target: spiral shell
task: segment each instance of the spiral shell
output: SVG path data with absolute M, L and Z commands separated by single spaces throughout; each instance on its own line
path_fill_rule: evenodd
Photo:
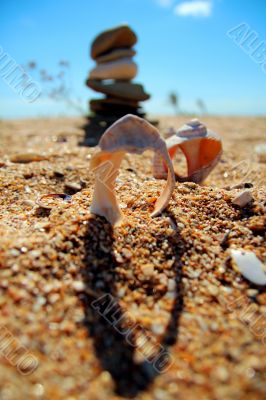
M 216 165 L 220 158 L 222 153 L 222 145 L 220 136 L 216 133 L 206 128 L 206 126 L 196 119 L 194 119 L 189 122 L 180 128 L 172 135 L 166 139 L 167 148 L 171 159 L 173 159 L 179 147 L 184 154 L 187 162 L 188 175 L 184 177 L 180 176 L 176 170 L 175 173 L 176 179 L 181 182 L 188 181 L 192 181 L 196 183 L 201 183 L 209 174 Z M 154 178 L 166 179 L 166 167 L 162 159 L 157 155 L 154 156 Z

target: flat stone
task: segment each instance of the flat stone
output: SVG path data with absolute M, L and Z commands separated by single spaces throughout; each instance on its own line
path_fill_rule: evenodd
M 106 98 L 104 99 L 94 99 L 90 101 L 90 109 L 95 112 L 99 112 L 110 111 L 117 109 L 122 109 L 127 110 L 127 108 L 129 113 L 132 109 L 137 109 L 138 107 L 138 102 L 134 101 L 127 101 L 122 99 L 110 98 Z
M 130 103 L 124 103 L 126 102 L 120 103 L 118 102 L 116 103 L 107 99 L 106 100 L 102 100 L 98 99 L 100 100 L 91 100 L 90 103 L 90 110 L 96 114 L 96 116 L 100 116 L 105 119 L 107 117 L 116 117 L 116 120 L 117 119 L 127 114 L 133 114 L 142 117 L 144 116 L 143 110 L 138 105 L 136 102 Z
M 136 51 L 132 49 L 128 48 L 119 48 L 114 50 L 113 50 L 102 55 L 96 58 L 96 62 L 99 63 L 103 63 L 116 60 L 121 58 L 128 57 L 133 57 L 136 53 Z
M 111 96 L 138 101 L 143 101 L 149 99 L 150 95 L 145 92 L 143 86 L 139 84 L 128 82 L 118 82 L 110 83 L 106 84 L 100 81 L 96 80 L 88 79 L 87 82 L 87 86 L 94 90 Z
M 101 126 L 103 126 L 104 122 L 108 120 L 113 117 L 115 121 L 124 116 L 128 114 L 131 114 L 136 115 L 142 118 L 145 118 L 145 114 L 142 108 L 141 107 L 137 108 L 129 107 L 118 107 L 110 106 L 98 111 L 94 111 L 94 114 L 95 113 L 93 117 L 96 121 L 100 118 L 102 122 L 101 121 Z M 107 129 L 103 127 L 103 130 L 101 131 L 101 135 Z M 90 131 L 91 131 L 91 126 L 89 127 Z M 97 128 L 92 128 L 95 129 Z
M 121 79 L 128 80 L 132 79 L 136 76 L 137 72 L 137 65 L 129 58 L 124 58 L 115 61 L 107 62 L 109 63 L 98 64 L 95 68 L 90 71 L 89 78 L 92 79 Z
M 137 40 L 137 36 L 131 29 L 128 25 L 121 25 L 105 31 L 101 33 L 96 37 L 92 43 L 91 48 L 91 57 L 94 59 L 106 52 L 112 49 L 127 47 L 131 47 L 135 44 Z

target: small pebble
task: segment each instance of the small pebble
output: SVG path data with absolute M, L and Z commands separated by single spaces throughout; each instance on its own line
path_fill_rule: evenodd
M 142 272 L 145 276 L 152 276 L 154 273 L 154 266 L 151 264 L 145 264 L 140 267 Z
M 74 290 L 77 292 L 81 292 L 85 290 L 85 286 L 84 282 L 80 281 L 74 281 L 72 285 Z
M 40 161 L 47 160 L 47 156 L 42 155 L 37 153 L 23 153 L 19 154 L 16 154 L 10 157 L 10 161 L 14 163 L 25 163 L 36 162 Z
M 30 200 L 24 200 L 22 204 L 29 207 L 35 207 L 35 205 L 36 205 L 34 201 Z
M 42 384 L 38 383 L 34 385 L 33 388 L 33 395 L 37 397 L 42 397 L 44 394 L 44 386 Z
M 165 329 L 163 325 L 159 323 L 152 323 L 151 328 L 152 332 L 156 335 L 160 335 L 163 334 Z
M 123 298 L 126 292 L 126 288 L 124 287 L 120 287 L 117 291 L 116 295 L 118 296 L 116 297 Z
M 158 275 L 159 282 L 164 286 L 167 286 L 168 284 L 168 280 L 167 276 L 163 273 L 162 273 Z
M 248 190 L 245 191 L 235 197 L 232 201 L 233 204 L 238 206 L 242 208 L 244 207 L 253 200 L 253 198 L 251 192 Z
M 176 283 L 174 279 L 169 279 L 168 282 L 168 291 L 171 292 L 175 291 L 176 287 Z
M 128 259 L 132 258 L 132 253 L 129 249 L 125 248 L 123 250 L 122 248 L 122 253 L 125 258 Z
M 213 285 L 208 285 L 207 287 L 211 295 L 212 294 L 213 296 L 217 296 L 219 292 L 219 291 L 218 287 L 217 287 Z
M 70 182 L 66 182 L 65 184 L 65 188 L 68 189 L 69 189 L 76 192 L 80 191 L 82 188 L 80 184 L 78 183 Z
M 119 253 L 116 251 L 114 251 L 114 255 L 116 262 L 120 264 L 124 262 L 124 260 L 120 253 Z
M 12 249 L 9 251 L 12 256 L 14 257 L 18 257 L 20 254 L 20 252 L 16 249 Z
M 255 151 L 258 157 L 259 161 L 259 162 L 264 163 L 266 163 L 266 143 L 261 143 L 263 144 L 260 144 L 255 147 Z
M 220 381 L 225 382 L 228 380 L 229 376 L 229 374 L 227 368 L 222 366 L 220 366 L 216 368 L 215 373 L 216 376 Z
M 247 295 L 250 297 L 254 297 L 259 293 L 258 290 L 254 289 L 248 289 L 247 291 Z
M 63 178 L 64 176 L 64 175 L 63 171 L 57 170 L 55 170 L 54 173 L 54 177 L 59 178 Z

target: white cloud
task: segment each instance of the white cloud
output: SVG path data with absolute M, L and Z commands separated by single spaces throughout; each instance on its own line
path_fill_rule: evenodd
M 158 5 L 162 7 L 163 7 L 167 8 L 172 6 L 174 1 L 175 0 L 156 0 Z
M 192 1 L 185 1 L 177 5 L 174 9 L 174 13 L 179 16 L 186 17 L 186 16 L 199 17 L 208 17 L 211 15 L 212 9 L 212 2 L 209 0 L 196 0 Z

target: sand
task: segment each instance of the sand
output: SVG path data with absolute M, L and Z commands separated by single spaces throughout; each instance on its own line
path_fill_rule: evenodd
M 83 135 L 80 119 L 45 119 L 18 121 L 0 121 L 0 219 L 0 400 L 59 399 L 107 400 L 122 398 L 135 398 L 143 400 L 192 399 L 217 400 L 264 399 L 266 394 L 266 295 L 263 287 L 255 286 L 242 277 L 230 257 L 230 248 L 242 248 L 253 251 L 265 264 L 265 191 L 266 165 L 255 157 L 254 147 L 265 140 L 266 118 L 205 117 L 202 121 L 222 135 L 224 151 L 222 159 L 203 185 L 178 182 L 168 208 L 159 217 L 151 219 L 149 215 L 165 181 L 152 178 L 151 157 L 150 151 L 141 156 L 128 155 L 123 163 L 117 183 L 117 193 L 124 216 L 124 224 L 114 229 L 102 218 L 89 214 L 93 190 L 93 176 L 89 169 L 89 161 L 94 149 L 77 146 Z M 252 202 L 242 209 L 231 202 L 243 189 L 227 189 L 240 183 L 251 183 Z M 55 200 L 50 211 L 36 205 L 36 198 L 47 193 L 67 193 L 68 197 Z M 186 117 L 160 117 L 161 131 L 170 125 L 178 127 L 186 121 Z M 21 163 L 24 152 L 31 152 L 36 161 Z M 22 345 L 22 355 L 15 357 L 11 350 Z M 175 164 L 184 170 L 184 161 L 180 155 Z

